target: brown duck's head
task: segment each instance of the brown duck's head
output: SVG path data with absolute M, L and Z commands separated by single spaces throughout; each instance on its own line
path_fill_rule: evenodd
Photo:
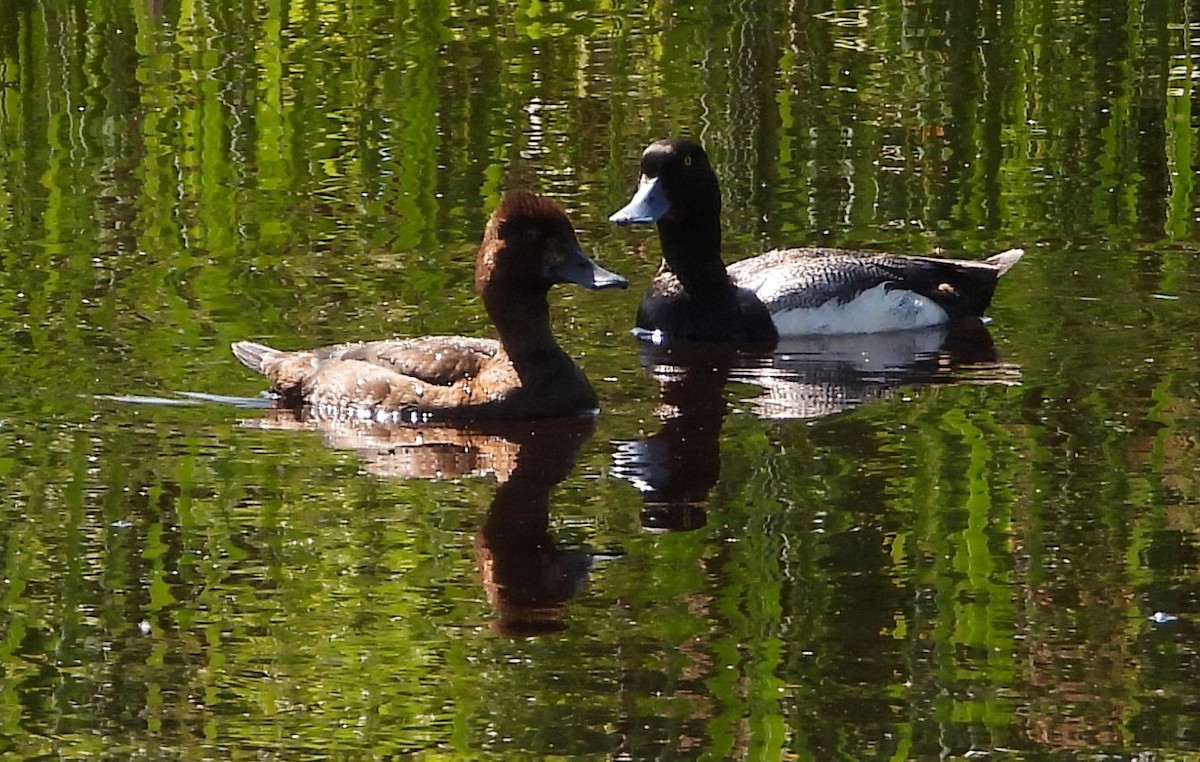
M 573 226 L 563 209 L 552 199 L 521 191 L 508 193 L 490 217 L 476 262 L 475 279 L 477 293 L 484 295 L 497 290 L 516 292 L 544 292 L 557 283 L 569 282 L 594 290 L 628 286 L 626 279 L 599 266 L 584 253 L 578 242 Z

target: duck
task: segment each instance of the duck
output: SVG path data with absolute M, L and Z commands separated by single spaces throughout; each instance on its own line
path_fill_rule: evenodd
M 641 155 L 639 186 L 630 202 L 608 218 L 619 225 L 656 223 L 663 259 L 638 308 L 635 333 L 658 344 L 668 340 L 773 344 L 782 336 L 865 334 L 923 328 L 970 319 L 981 319 L 993 296 L 997 281 L 1021 259 L 1024 250 L 1014 248 L 977 261 L 826 248 L 792 248 L 775 250 L 725 266 L 721 253 L 721 195 L 718 179 L 701 144 L 687 139 L 665 139 L 650 144 Z
M 547 292 L 558 283 L 571 283 L 593 290 L 627 287 L 627 279 L 600 266 L 583 252 L 569 217 L 557 202 L 525 190 L 507 193 L 488 220 L 475 263 L 475 286 L 498 337 L 432 336 L 345 343 L 308 350 L 284 351 L 248 340 L 231 344 L 234 356 L 247 367 L 267 377 L 276 404 L 304 411 L 307 418 L 373 420 L 382 423 L 407 423 L 567 417 L 595 414 L 599 407 L 598 396 L 580 368 L 556 342 L 551 330 Z

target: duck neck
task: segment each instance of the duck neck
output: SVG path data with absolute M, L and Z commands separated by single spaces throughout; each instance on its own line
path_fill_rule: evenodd
M 547 358 L 565 354 L 555 343 L 551 330 L 547 292 L 542 290 L 523 294 L 520 299 L 484 297 L 485 307 L 499 335 L 501 343 L 519 375 L 526 379 L 528 374 L 549 369 Z
M 657 225 L 666 268 L 677 277 L 682 287 L 694 298 L 702 299 L 711 304 L 733 298 L 735 291 L 721 256 L 721 226 L 718 214 L 678 219 L 667 217 L 660 219 Z

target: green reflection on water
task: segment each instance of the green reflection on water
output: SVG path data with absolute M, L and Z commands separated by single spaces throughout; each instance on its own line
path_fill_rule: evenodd
M 933 758 L 986 749 L 1003 758 L 1140 752 L 1181 759 L 1200 752 L 1193 718 L 1197 560 L 1197 220 L 1194 10 L 1187 3 L 949 2 L 651 5 L 600 3 L 134 3 L 103 1 L 0 6 L 0 322 L 0 532 L 4 561 L 0 748 L 12 756 L 375 756 L 412 752 L 453 757 Z M 604 221 L 633 187 L 640 148 L 667 133 L 702 138 L 723 180 L 729 258 L 784 244 L 815 243 L 978 255 L 1019 244 L 1030 252 L 997 294 L 992 331 L 1005 372 L 967 367 L 858 389 L 867 403 L 817 420 L 772 420 L 755 382 L 717 383 L 697 404 L 689 531 L 655 535 L 641 526 L 648 508 L 614 465 L 616 443 L 640 443 L 676 424 L 626 333 L 639 295 L 556 294 L 555 329 L 598 387 L 606 408 L 566 478 L 544 488 L 545 527 L 525 538 L 557 563 L 602 552 L 583 585 L 549 608 L 566 630 L 534 640 L 502 636 L 505 613 L 477 544 L 502 497 L 503 468 L 434 480 L 378 475 L 379 462 L 320 433 L 253 429 L 262 410 L 120 404 L 100 396 L 257 395 L 262 383 L 231 361 L 228 342 L 249 337 L 291 346 L 396 334 L 487 333 L 469 266 L 487 214 L 507 188 L 535 187 L 562 199 L 597 259 L 642 285 L 658 264 L 654 235 L 614 230 Z M 1181 616 L 1177 625 L 1149 626 L 1156 610 Z

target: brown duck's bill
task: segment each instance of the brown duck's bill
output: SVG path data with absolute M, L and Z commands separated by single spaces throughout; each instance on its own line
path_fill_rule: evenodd
M 553 274 L 562 281 L 573 283 L 592 290 L 599 290 L 616 287 L 625 288 L 629 285 L 625 278 L 598 265 L 592 260 L 579 248 L 575 247 L 569 251 L 563 261 L 552 269 Z

